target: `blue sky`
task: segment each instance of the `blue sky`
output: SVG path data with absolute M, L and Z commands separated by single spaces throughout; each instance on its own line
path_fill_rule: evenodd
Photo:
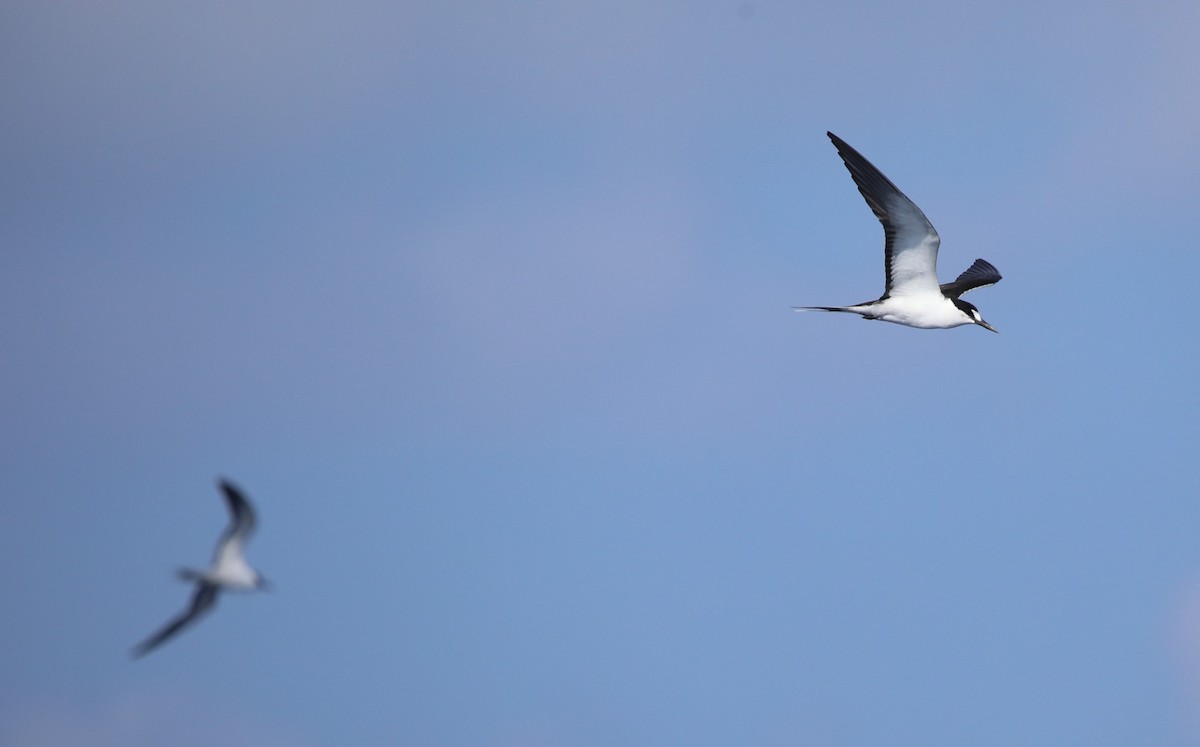
M 0 532 L 0 743 L 7 745 L 457 746 L 1200 744 L 1200 503 L 1196 499 L 1195 196 L 1200 185 L 1200 8 L 1184 3 L 783 3 L 755 2 L 230 4 L 216 5 L 6 3 L 0 11 L 0 456 L 7 496 Z M 970 297 L 1001 334 L 970 328 L 933 332 L 789 311 L 791 305 L 863 302 L 881 292 L 881 231 L 823 133 L 845 137 L 923 207 L 941 234 L 944 279 L 987 257 L 1006 279 Z M 224 598 L 211 618 L 141 661 L 127 651 L 187 602 L 173 567 L 204 564 L 226 517 L 213 481 L 221 474 L 243 485 L 262 515 L 249 558 L 277 585 L 273 594 Z

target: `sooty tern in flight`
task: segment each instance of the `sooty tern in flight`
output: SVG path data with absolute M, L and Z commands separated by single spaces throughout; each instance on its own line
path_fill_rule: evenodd
M 938 285 L 936 263 L 941 239 L 922 211 L 867 159 L 833 133 L 827 132 L 862 195 L 885 229 L 885 293 L 878 300 L 845 307 L 796 307 L 797 311 L 823 311 L 856 313 L 869 320 L 881 320 L 923 329 L 940 329 L 975 324 L 996 332 L 981 316 L 977 308 L 960 297 L 968 291 L 997 283 L 1003 278 L 987 260 L 978 259 L 954 281 Z
M 213 608 L 221 591 L 245 591 L 268 588 L 268 582 L 244 560 L 244 548 L 256 525 L 255 513 L 241 491 L 228 481 L 222 479 L 219 483 L 231 515 L 231 521 L 218 541 L 210 567 L 204 571 L 182 568 L 177 573 L 182 580 L 195 582 L 195 588 L 188 608 L 173 619 L 157 632 L 136 646 L 132 653 L 135 658 L 143 656 L 169 639 Z

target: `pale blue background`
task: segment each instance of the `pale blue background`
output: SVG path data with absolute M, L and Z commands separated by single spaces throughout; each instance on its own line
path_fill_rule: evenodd
M 548 746 L 1191 745 L 1200 743 L 1200 515 L 1196 486 L 1196 201 L 1200 183 L 1200 5 L 1193 2 L 435 2 L 396 3 L 6 3 L 0 7 L 0 600 L 0 744 L 8 746 Z M 863 302 L 882 291 L 881 231 L 824 134 L 830 128 L 858 148 L 924 208 L 943 236 L 943 279 L 985 256 L 1006 280 L 970 296 L 1001 335 L 973 327 L 933 333 L 832 315 L 794 315 L 790 305 Z M 185 605 L 189 590 L 169 577 L 174 565 L 205 563 L 227 516 L 212 483 L 221 474 L 242 484 L 262 513 L 250 558 L 278 587 L 271 595 L 224 598 L 213 616 L 145 659 L 131 663 L 127 650 Z

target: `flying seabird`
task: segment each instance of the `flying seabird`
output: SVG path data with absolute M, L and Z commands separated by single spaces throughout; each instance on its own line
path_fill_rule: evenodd
M 241 491 L 229 481 L 223 479 L 218 482 L 231 514 L 231 522 L 218 540 L 211 565 L 206 571 L 183 568 L 178 571 L 179 579 L 196 583 L 188 608 L 170 621 L 161 629 L 135 647 L 132 652 L 134 659 L 143 656 L 169 639 L 213 608 L 221 591 L 236 591 L 267 590 L 269 583 L 244 560 L 244 548 L 256 525 L 256 517 L 253 509 Z
M 978 259 L 954 281 L 938 285 L 936 266 L 940 237 L 922 211 L 873 165 L 857 151 L 831 132 L 827 132 L 862 195 L 883 226 L 885 234 L 885 292 L 878 300 L 845 307 L 794 307 L 798 311 L 813 310 L 856 313 L 867 319 L 876 319 L 924 329 L 940 329 L 975 324 L 994 332 L 998 331 L 983 319 L 975 306 L 960 298 L 970 290 L 994 284 L 1003 279 L 995 267 L 985 260 Z

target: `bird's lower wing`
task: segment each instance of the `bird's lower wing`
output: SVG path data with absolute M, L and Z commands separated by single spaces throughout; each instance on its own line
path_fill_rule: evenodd
M 213 584 L 202 582 L 197 587 L 188 609 L 173 619 L 157 632 L 136 646 L 132 652 L 133 658 L 138 658 L 148 653 L 178 633 L 184 628 L 198 619 L 212 608 L 215 604 L 218 591 L 218 587 Z

